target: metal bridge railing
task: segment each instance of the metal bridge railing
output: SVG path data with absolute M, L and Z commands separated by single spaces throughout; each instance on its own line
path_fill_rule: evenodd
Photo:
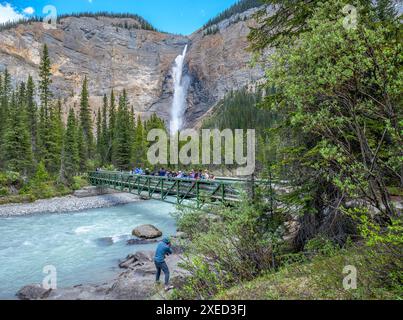
M 241 192 L 251 184 L 252 180 L 247 180 L 228 178 L 218 178 L 215 180 L 198 180 L 182 178 L 173 178 L 154 176 L 136 175 L 128 173 L 116 172 L 97 171 L 88 173 L 87 178 L 90 184 L 96 186 L 112 188 L 124 192 L 134 193 L 140 195 L 146 195 L 151 198 L 177 204 L 184 205 L 189 202 L 195 202 L 198 208 L 211 204 L 232 203 L 240 201 L 241 197 Z M 171 197 L 176 197 L 176 202 L 170 201 Z M 253 183 L 261 183 L 258 181 L 253 181 Z

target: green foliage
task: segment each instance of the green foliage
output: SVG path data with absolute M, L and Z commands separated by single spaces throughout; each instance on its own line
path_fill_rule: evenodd
M 362 199 L 380 211 L 379 222 L 384 225 L 397 213 L 392 203 L 387 186 L 401 186 L 401 164 L 402 126 L 398 119 L 402 119 L 401 96 L 400 91 L 402 80 L 401 64 L 402 58 L 399 37 L 399 23 L 392 18 L 380 20 L 378 12 L 380 2 L 372 3 L 364 1 L 351 2 L 340 0 L 335 2 L 322 2 L 266 1 L 277 4 L 280 8 L 273 17 L 261 16 L 261 39 L 252 31 L 250 38 L 254 49 L 258 51 L 269 46 L 275 46 L 277 51 L 265 62 L 271 66 L 266 72 L 266 88 L 270 90 L 274 86 L 276 90 L 266 97 L 261 105 L 278 114 L 279 120 L 271 131 L 271 138 L 281 142 L 275 150 L 278 161 L 272 168 L 277 176 L 283 176 L 292 186 L 291 192 L 281 198 L 289 212 L 298 213 L 301 217 L 300 245 L 319 234 L 329 237 L 341 244 L 355 231 L 355 222 L 341 209 L 350 199 Z M 359 12 L 359 21 L 356 28 L 345 28 L 342 8 L 347 4 L 353 4 Z
M 102 165 L 108 162 L 109 144 L 109 138 L 108 117 L 108 99 L 105 93 L 104 97 L 103 102 L 102 112 L 100 116 L 101 118 L 99 119 L 100 123 L 100 133 L 96 132 L 99 136 L 97 142 L 98 149 L 100 154 L 101 161 Z
M 125 89 L 119 99 L 119 106 L 116 120 L 119 125 L 119 129 L 115 133 L 114 137 L 113 158 L 113 162 L 116 166 L 118 168 L 122 170 L 126 170 L 130 169 L 130 164 L 132 149 L 132 129 L 130 126 L 130 117 L 128 108 L 128 104 L 127 97 Z
M 390 224 L 385 227 L 382 227 L 374 221 L 372 221 L 367 215 L 363 215 L 359 217 L 360 219 L 360 232 L 366 241 L 367 245 L 371 247 L 379 245 L 403 246 L 403 219 L 399 217 L 400 218 L 393 218 Z
M 3 23 L 0 24 L 0 32 L 12 29 L 17 27 L 22 24 L 23 25 L 30 24 L 35 22 L 39 22 L 43 21 L 43 18 L 39 17 L 32 17 L 30 18 L 25 18 L 15 21 L 10 21 Z
M 145 131 L 144 125 L 142 122 L 140 117 L 138 117 L 135 129 L 135 134 L 132 147 L 133 152 L 132 155 L 132 161 L 135 166 L 140 166 L 144 167 L 146 165 L 147 161 L 146 153 L 147 141 L 146 143 L 147 134 Z
M 51 73 L 51 63 L 50 59 L 47 45 L 46 44 L 43 46 L 43 50 L 41 58 L 40 69 L 40 76 L 39 89 L 40 93 L 41 107 L 43 110 L 43 115 L 45 118 L 48 117 L 48 108 L 50 100 L 52 96 L 50 89 L 50 85 L 52 84 Z
M 85 75 L 84 81 L 82 86 L 80 106 L 80 113 L 79 115 L 80 119 L 80 123 L 83 136 L 83 142 L 81 146 L 83 148 L 85 159 L 90 159 L 94 157 L 94 142 L 91 112 L 89 103 L 88 80 Z
M 213 113 L 203 121 L 202 129 L 217 129 L 221 130 L 228 129 L 241 129 L 246 130 L 251 129 L 255 129 L 257 142 L 256 151 L 257 151 L 256 158 L 256 171 L 263 175 L 267 174 L 266 170 L 269 164 L 277 162 L 277 152 L 278 148 L 281 143 L 280 139 L 274 134 L 270 133 L 270 128 L 274 128 L 279 121 L 277 113 L 272 111 L 260 108 L 263 98 L 263 92 L 259 90 L 255 92 L 249 91 L 245 88 L 234 92 L 231 92 L 217 104 Z
M 379 252 L 371 253 L 364 247 L 358 246 L 339 250 L 336 254 L 331 256 L 317 255 L 310 260 L 302 263 L 298 262 L 286 266 L 275 272 L 266 274 L 251 281 L 242 283 L 228 290 L 223 291 L 214 299 L 225 300 L 251 299 L 256 300 L 299 300 L 303 299 L 312 300 L 322 299 L 347 300 L 397 299 L 402 300 L 402 287 L 397 285 L 387 285 L 379 272 L 384 266 L 384 260 L 380 258 Z M 355 266 L 357 270 L 357 289 L 343 289 L 343 278 L 347 275 L 342 272 L 346 266 Z
M 32 177 L 31 182 L 36 185 L 39 185 L 48 181 L 49 181 L 49 175 L 46 169 L 46 167 L 43 161 L 38 164 L 38 165 L 34 176 Z
M 3 197 L 9 195 L 9 189 L 5 187 L 1 186 L 0 187 L 0 197 Z
M 133 19 L 138 21 L 135 24 L 126 22 L 126 23 L 115 25 L 122 28 L 130 29 L 139 29 L 153 31 L 159 31 L 150 23 L 140 16 L 135 14 L 125 13 L 101 12 L 79 12 L 81 13 L 64 14 L 57 17 L 58 22 L 66 18 L 73 17 L 91 17 L 95 18 L 104 17 L 124 19 Z M 43 17 L 33 17 L 29 18 L 24 18 L 16 21 L 12 21 L 0 24 L 0 32 L 18 27 L 19 25 L 23 25 L 30 24 L 43 21 Z
M 0 172 L 0 186 L 13 186 L 11 185 L 17 186 L 23 183 L 21 176 L 18 172 L 7 171 L 5 172 Z
M 7 123 L 4 133 L 3 139 L 4 139 L 3 147 L 4 153 L 3 158 L 7 164 L 6 168 L 11 171 L 22 172 L 27 175 L 32 169 L 32 153 L 30 136 L 26 126 L 26 113 L 24 104 L 19 104 L 15 93 L 14 92 L 11 98 L 8 112 Z
M 63 103 L 61 99 L 55 99 L 51 90 L 52 78 L 50 53 L 44 44 L 39 70 L 40 81 L 36 84 L 29 74 L 26 82 L 17 83 L 13 88 L 12 76 L 7 69 L 0 75 L 0 152 L 0 172 L 15 171 L 24 176 L 24 181 L 15 185 L 0 185 L 2 196 L 7 195 L 10 190 L 14 193 L 21 192 L 21 200 L 39 198 L 65 194 L 81 185 L 74 177 L 100 166 L 112 166 L 112 160 L 118 169 L 131 169 L 134 164 L 144 166 L 146 162 L 147 132 L 154 128 L 165 128 L 165 123 L 155 115 L 143 123 L 139 116 L 136 123 L 133 107 L 129 111 L 128 100 L 125 90 L 120 94 L 118 110 L 115 110 L 115 96 L 112 90 L 109 102 L 105 94 L 103 107 L 99 111 L 97 119 L 97 138 L 94 142 L 93 131 L 93 123 L 89 101 L 88 80 L 85 76 L 82 86 L 79 115 L 76 119 L 75 111 L 76 107 L 70 109 L 66 126 L 63 122 L 62 117 Z M 1 202 L 14 202 L 20 198 L 16 196 L 8 196 Z M 44 174 L 46 178 L 37 180 L 40 174 Z M 38 97 L 41 105 L 36 103 Z
M 195 208 L 179 207 L 176 211 L 172 213 L 173 216 L 177 222 L 177 229 L 184 232 L 189 235 L 191 239 L 201 233 L 208 231 L 210 225 L 210 221 L 202 218 L 207 214 L 204 211 L 198 210 Z
M 262 5 L 264 1 L 260 0 L 241 0 L 229 8 L 224 11 L 216 17 L 209 20 L 203 27 L 203 29 L 205 29 L 215 25 L 222 21 L 227 19 L 235 15 L 236 14 L 242 13 L 252 8 L 258 7 Z
M 218 26 L 209 26 L 211 27 L 207 27 L 204 31 L 203 34 L 204 36 L 213 35 L 219 33 L 220 30 Z
M 72 180 L 77 172 L 78 172 L 80 160 L 79 155 L 79 148 L 77 138 L 77 122 L 74 111 L 73 109 L 70 109 L 67 124 L 66 132 L 64 138 L 62 158 L 62 162 L 61 177 L 62 181 L 66 181 L 68 183 L 72 183 Z
M 271 268 L 276 265 L 276 258 L 279 247 L 281 218 L 276 216 L 269 216 L 267 206 L 259 201 L 253 204 L 245 200 L 239 207 L 231 208 L 224 208 L 214 211 L 214 215 L 204 216 L 196 211 L 183 212 L 179 217 L 178 223 L 182 231 L 190 235 L 191 241 L 187 248 L 187 258 L 183 266 L 191 275 L 183 289 L 176 293 L 178 299 L 210 299 L 219 291 L 230 286 L 239 281 L 252 279 L 262 272 Z
M 88 182 L 86 178 L 81 176 L 75 176 L 74 178 L 73 176 L 73 180 L 72 189 L 75 190 L 79 190 L 86 186 L 88 186 Z
M 305 245 L 304 249 L 307 253 L 316 255 L 319 254 L 326 256 L 332 256 L 339 252 L 340 247 L 331 240 L 323 236 L 318 235 L 314 238 L 309 240 Z
M 70 17 L 95 17 L 93 18 L 105 17 L 123 19 L 132 19 L 137 20 L 137 24 L 130 23 L 127 21 L 122 24 L 117 24 L 116 26 L 127 29 L 131 30 L 132 29 L 139 29 L 153 31 L 158 31 L 152 24 L 147 21 L 142 17 L 138 15 L 129 13 L 117 13 L 102 11 L 100 12 L 84 12 L 68 14 L 58 16 L 58 21 Z

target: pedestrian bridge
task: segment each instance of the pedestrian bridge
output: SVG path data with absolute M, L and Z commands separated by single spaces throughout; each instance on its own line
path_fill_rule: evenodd
M 218 178 L 214 180 L 200 180 L 140 175 L 136 175 L 128 173 L 103 171 L 88 172 L 88 180 L 91 185 L 96 186 L 110 188 L 124 192 L 134 193 L 149 198 L 180 205 L 188 206 L 192 205 L 201 208 L 208 205 L 229 204 L 238 202 L 241 200 L 243 192 L 253 193 L 256 184 L 267 184 L 268 181 L 227 178 Z

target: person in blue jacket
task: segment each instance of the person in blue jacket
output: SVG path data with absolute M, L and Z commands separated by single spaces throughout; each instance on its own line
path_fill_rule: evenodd
M 171 243 L 170 238 L 168 237 L 164 237 L 162 241 L 158 244 L 155 255 L 154 260 L 157 271 L 156 278 L 157 285 L 159 283 L 160 275 L 161 275 L 161 271 L 163 271 L 165 276 L 165 290 L 167 291 L 173 288 L 172 286 L 169 286 L 169 282 L 170 274 L 168 266 L 165 261 L 165 257 L 171 254 L 172 254 Z

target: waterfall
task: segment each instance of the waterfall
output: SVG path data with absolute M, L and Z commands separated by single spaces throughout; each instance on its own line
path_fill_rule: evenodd
M 187 106 L 186 100 L 187 96 L 187 92 L 189 84 L 189 79 L 187 76 L 183 76 L 183 68 L 188 46 L 186 45 L 184 49 L 182 54 L 175 59 L 175 63 L 172 70 L 174 83 L 174 94 L 171 113 L 170 131 L 172 135 L 175 134 L 182 129 L 183 123 L 183 119 Z

